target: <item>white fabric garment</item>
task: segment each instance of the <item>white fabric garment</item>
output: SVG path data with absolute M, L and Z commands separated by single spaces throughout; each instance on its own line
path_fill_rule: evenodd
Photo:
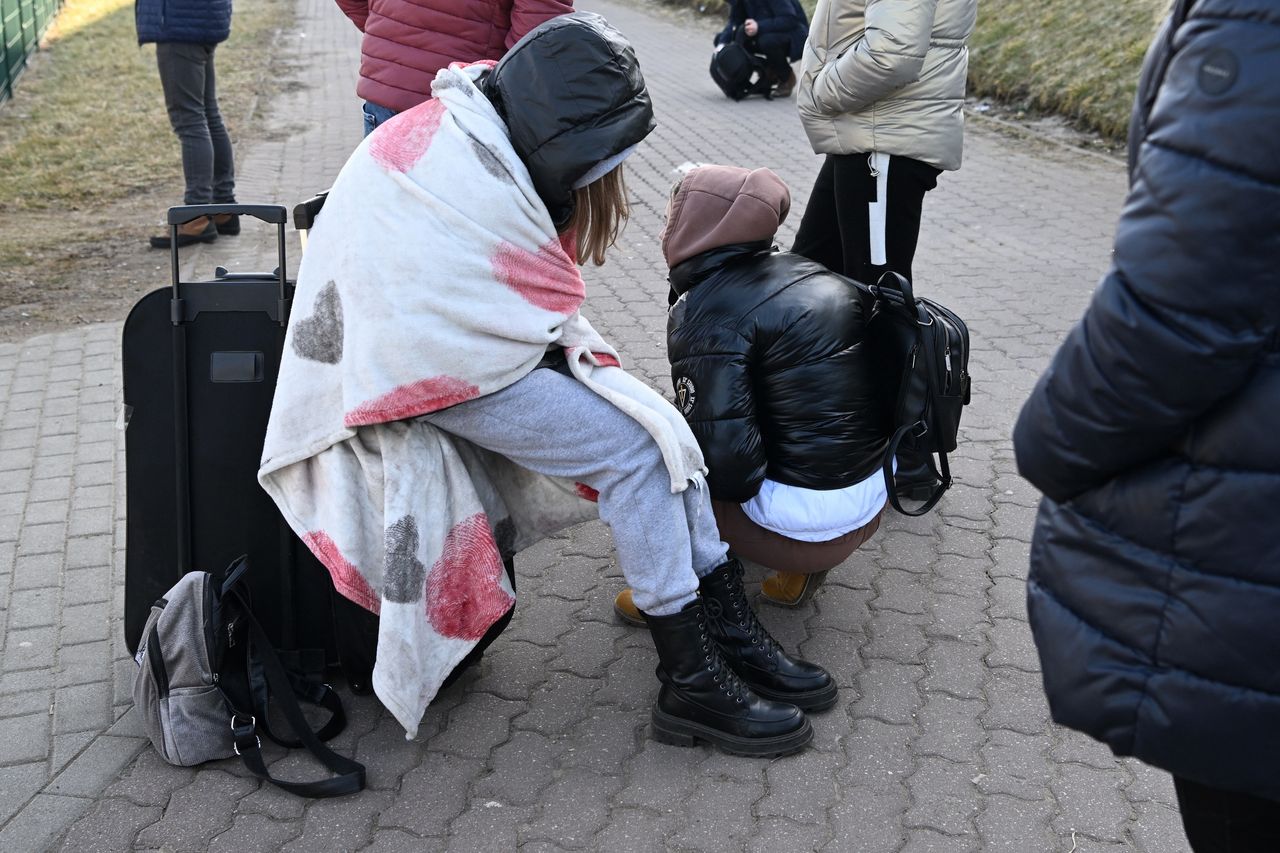
M 572 375 L 644 426 L 662 451 L 674 493 L 701 482 L 705 470 L 699 446 L 680 414 L 659 395 L 620 369 L 616 353 L 577 311 L 586 295 L 570 236 L 561 239 L 497 113 L 475 83 L 491 62 L 446 68 L 434 79 L 433 99 L 389 119 L 361 143 L 341 171 L 316 222 L 301 267 L 258 479 L 292 527 L 329 571 L 339 592 L 381 616 L 373 688 L 411 736 L 444 678 L 514 601 L 501 558 L 568 524 L 596 514 L 587 488 L 534 473 L 437 430 L 418 416 L 501 390 L 529 373 L 552 345 L 564 347 Z
M 766 479 L 755 497 L 741 505 L 746 515 L 758 525 L 792 539 L 808 542 L 825 542 L 855 530 L 870 522 L 884 506 L 888 498 L 883 473 L 878 470 L 865 479 L 848 487 L 832 490 L 816 490 L 783 484 Z
M 870 264 L 880 266 L 887 264 L 886 233 L 888 175 L 890 166 L 890 155 L 882 152 L 872 152 L 868 157 L 868 164 L 876 181 L 876 201 L 868 203 Z

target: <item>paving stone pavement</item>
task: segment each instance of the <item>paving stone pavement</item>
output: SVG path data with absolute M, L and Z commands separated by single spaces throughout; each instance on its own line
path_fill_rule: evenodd
M 1022 596 L 1036 493 L 1016 474 L 1008 436 L 1015 412 L 1105 268 L 1125 182 L 1120 163 L 970 123 L 964 169 L 944 176 L 926 203 L 916 287 L 957 310 L 971 324 L 974 392 L 953 466 L 958 482 L 938 511 L 923 519 L 891 518 L 871 542 L 834 573 L 812 603 L 792 613 L 768 609 L 761 615 L 783 643 L 830 667 L 842 688 L 839 706 L 814 718 L 816 744 L 799 756 L 766 762 L 656 744 L 646 734 L 655 659 L 648 636 L 613 622 L 610 599 L 621 583 L 606 528 L 585 524 L 519 555 L 520 598 L 512 625 L 479 667 L 434 702 L 412 742 L 372 698 L 348 697 L 351 724 L 336 745 L 369 765 L 369 791 L 337 801 L 304 802 L 257 783 L 233 759 L 192 769 L 169 767 L 146 744 L 130 705 L 131 662 L 121 638 L 124 444 L 119 422 L 119 323 L 96 326 L 0 347 L 0 849 L 232 851 L 427 850 L 934 851 L 1186 851 L 1167 775 L 1124 759 L 1049 722 Z M 714 24 L 646 5 L 591 1 L 636 43 L 661 125 L 627 165 L 635 215 L 607 267 L 589 270 L 589 315 L 647 381 L 670 392 L 664 353 L 665 270 L 656 244 L 667 193 L 682 163 L 717 162 L 773 167 L 793 188 L 796 205 L 781 241 L 788 245 L 820 160 L 810 155 L 791 100 L 730 103 L 715 90 L 705 71 Z M 282 36 L 276 66 L 291 84 L 258 114 L 267 138 L 239 148 L 241 200 L 292 203 L 327 185 L 360 137 L 360 115 L 354 91 L 358 36 L 329 0 L 299 0 L 298 28 Z M 272 232 L 262 229 L 188 253 L 186 270 L 271 268 Z M 284 758 L 275 770 L 307 769 L 298 759 Z

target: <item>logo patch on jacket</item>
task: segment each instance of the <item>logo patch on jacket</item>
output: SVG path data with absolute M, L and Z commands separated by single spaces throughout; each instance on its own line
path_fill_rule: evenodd
M 696 400 L 696 389 L 694 383 L 686 376 L 681 376 L 675 383 L 676 406 L 686 418 L 692 413 Z
M 1235 55 L 1227 49 L 1218 49 L 1211 52 L 1202 63 L 1198 72 L 1198 82 L 1203 91 L 1211 95 L 1217 95 L 1225 93 L 1236 81 L 1239 71 L 1239 64 Z

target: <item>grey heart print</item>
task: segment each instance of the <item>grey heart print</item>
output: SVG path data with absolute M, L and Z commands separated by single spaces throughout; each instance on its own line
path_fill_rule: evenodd
M 337 364 L 342 359 L 344 330 L 341 299 L 335 282 L 329 281 L 317 295 L 312 315 L 298 322 L 294 330 L 292 345 L 296 354 L 310 360 L 328 364 Z
M 426 567 L 417 557 L 419 542 L 419 532 L 413 517 L 407 515 L 388 528 L 385 535 L 385 569 L 383 594 L 386 599 L 398 603 L 410 603 L 420 600 L 423 595 Z

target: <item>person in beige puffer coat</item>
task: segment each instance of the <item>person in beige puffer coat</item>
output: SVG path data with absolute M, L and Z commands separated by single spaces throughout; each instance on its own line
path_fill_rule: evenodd
M 925 193 L 935 187 L 939 172 L 960 168 L 969 39 L 976 20 L 977 0 L 818 0 L 804 51 L 796 97 L 802 123 L 815 153 L 826 155 L 808 201 L 792 250 L 858 281 L 873 285 L 882 273 L 891 269 L 911 279 Z M 916 499 L 930 491 L 935 477 L 927 460 L 898 456 L 897 490 L 900 496 Z

